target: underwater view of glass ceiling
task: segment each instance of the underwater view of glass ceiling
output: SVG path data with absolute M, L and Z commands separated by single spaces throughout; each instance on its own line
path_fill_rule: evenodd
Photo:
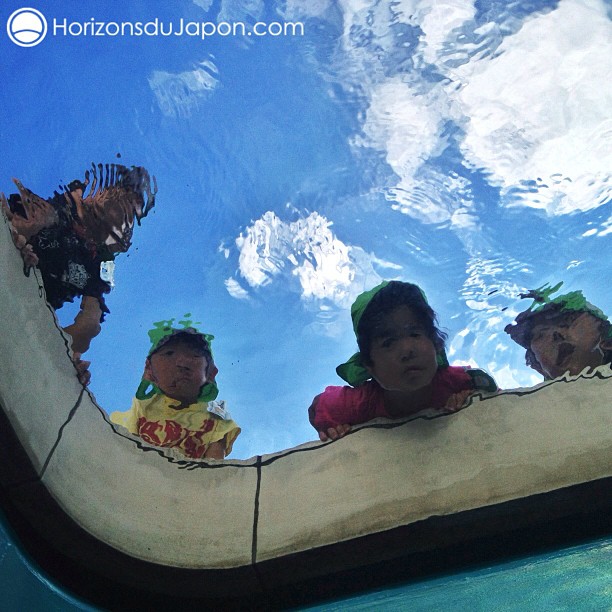
M 309 421 L 308 406 L 328 385 L 343 385 L 335 369 L 357 350 L 350 309 L 357 296 L 389 279 L 416 283 L 425 293 L 445 334 L 448 362 L 485 369 L 504 390 L 540 384 L 543 371 L 526 363 L 525 347 L 503 330 L 532 304 L 520 296 L 540 287 L 546 300 L 581 290 L 599 321 L 612 313 L 610 248 L 612 232 L 610 151 L 612 147 L 612 4 L 603 0 L 508 1 L 496 0 L 181 0 L 172 3 L 56 1 L 27 5 L 7 0 L 0 9 L 2 90 L 0 186 L 16 228 L 27 217 L 41 219 L 47 202 L 95 202 L 88 223 L 100 233 L 94 261 L 106 258 L 95 289 L 108 311 L 84 358 L 90 363 L 90 391 L 104 413 L 128 410 L 139 386 L 158 322 L 189 323 L 211 336 L 219 398 L 241 429 L 229 458 L 242 459 L 288 449 L 320 437 Z M 563 576 L 574 585 L 563 594 L 566 602 L 604 602 L 608 540 L 547 559 L 531 559 L 512 568 L 404 589 L 341 603 L 338 609 L 407 603 L 427 609 L 436 599 L 490 597 L 493 583 L 520 574 L 526 585 L 519 596 L 531 603 L 534 584 Z M 46 605 L 51 609 L 89 609 L 88 605 L 32 579 L 40 570 L 26 563 L 4 527 L 0 532 L 1 589 L 10 605 Z M 66 237 L 48 232 L 34 247 L 50 252 L 69 274 L 60 286 L 83 286 L 92 273 L 62 260 Z M 55 294 L 45 278 L 46 295 L 63 327 L 71 325 L 81 306 L 81 290 Z M 26 246 L 22 254 L 38 279 L 44 267 Z M 132 210 L 134 192 L 143 195 L 142 207 Z M 127 208 L 140 223 L 125 223 Z M 131 195 L 115 197 L 126 184 Z M 72 234 L 69 248 L 81 248 Z
M 535 384 L 543 377 L 525 365 L 524 352 L 503 330 L 530 302 L 518 298 L 525 291 L 564 280 L 563 291 L 579 290 L 607 314 L 612 311 L 609 250 L 612 230 L 609 151 L 612 102 L 610 4 L 594 0 L 507 2 L 304 0 L 277 1 L 185 0 L 167 6 L 132 2 L 51 2 L 42 7 L 48 29 L 40 44 L 22 47 L 2 37 L 2 192 L 16 193 L 11 176 L 44 199 L 100 163 L 145 167 L 157 185 L 154 208 L 134 231 L 129 252 L 118 255 L 107 278 L 114 288 L 105 298 L 109 313 L 85 358 L 91 362 L 91 390 L 105 411 L 127 410 L 139 383 L 150 344 L 147 333 L 157 321 L 188 318 L 212 336 L 220 397 L 242 429 L 231 456 L 236 459 L 285 449 L 318 437 L 306 414 L 312 398 L 328 385 L 342 384 L 334 369 L 356 350 L 349 309 L 356 296 L 387 278 L 421 285 L 446 332 L 449 362 L 483 367 L 506 389 Z M 78 311 L 79 298 L 57 311 L 62 325 L 69 325 Z M 21 5 L 8 1 L 2 10 L 7 19 Z

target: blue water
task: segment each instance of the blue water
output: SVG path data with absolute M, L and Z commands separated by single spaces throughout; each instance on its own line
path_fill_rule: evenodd
M 48 23 L 151 21 L 303 23 L 303 35 L 277 36 L 144 37 L 49 35 L 40 45 L 26 50 L 11 43 L 0 29 L 3 86 L 0 90 L 0 148 L 11 153 L 0 160 L 0 190 L 11 193 L 13 175 L 41 196 L 82 175 L 92 161 L 143 165 L 156 177 L 159 189 L 154 210 L 135 231 L 131 252 L 116 258 L 115 288 L 106 299 L 111 312 L 90 350 L 93 392 L 106 411 L 127 410 L 139 382 L 153 322 L 189 313 L 213 336 L 221 397 L 242 429 L 232 454 L 236 459 L 281 450 L 317 438 L 305 415 L 313 397 L 329 384 L 341 384 L 334 369 L 356 350 L 348 309 L 356 295 L 389 277 L 421 284 L 449 335 L 447 350 L 452 364 L 469 363 L 489 370 L 503 388 L 528 386 L 542 379 L 524 364 L 524 353 L 502 330 L 529 302 L 517 300 L 519 292 L 564 279 L 566 291 L 579 289 L 606 313 L 612 312 L 612 294 L 598 279 L 609 277 L 612 224 L 609 110 L 612 104 L 610 5 L 577 0 L 518 2 L 348 2 L 297 0 L 181 0 L 169 4 L 116 1 L 45 2 Z M 0 22 L 22 4 L 9 0 L 0 9 Z M 75 314 L 68 306 L 58 314 L 66 325 Z

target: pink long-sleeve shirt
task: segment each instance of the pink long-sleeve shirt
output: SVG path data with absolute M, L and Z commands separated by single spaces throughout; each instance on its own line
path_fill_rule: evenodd
M 379 417 L 396 418 L 389 414 L 385 407 L 383 390 L 377 382 L 371 380 L 355 388 L 346 386 L 328 386 L 325 391 L 316 397 L 309 409 L 309 420 L 317 431 L 325 431 L 329 428 L 345 424 L 354 425 L 366 422 Z M 451 366 L 438 369 L 432 381 L 433 391 L 430 409 L 444 409 L 446 403 L 453 394 L 466 390 L 480 390 L 493 391 L 498 388 L 494 380 L 484 371 L 461 366 Z

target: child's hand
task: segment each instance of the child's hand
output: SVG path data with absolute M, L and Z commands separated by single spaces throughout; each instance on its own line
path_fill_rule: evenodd
M 80 382 L 86 386 L 90 384 L 91 374 L 88 369 L 91 362 L 87 361 L 81 360 L 81 353 L 74 353 L 72 359 L 77 371 L 77 376 Z
M 211 443 L 204 454 L 204 458 L 210 458 L 214 459 L 221 460 L 225 459 L 225 440 L 215 442 Z
M 16 231 L 28 240 L 43 229 L 50 227 L 58 222 L 58 213 L 50 203 L 25 189 L 19 180 L 12 178 L 19 190 L 21 195 L 21 204 L 25 213 L 25 218 L 19 215 L 10 214 L 9 220 Z M 6 215 L 8 208 L 8 204 L 6 204 L 6 198 L 3 198 L 2 207 Z
M 466 402 L 467 398 L 473 394 L 473 390 L 464 390 L 450 396 L 446 403 L 445 407 L 453 411 L 459 410 Z
M 24 263 L 25 269 L 28 270 L 33 267 L 37 265 L 39 261 L 38 256 L 34 253 L 33 248 L 30 244 L 26 243 L 20 250 L 21 255 Z
M 335 427 L 331 427 L 324 431 L 319 431 L 319 437 L 321 441 L 335 440 L 342 437 L 351 430 L 351 425 L 347 424 L 342 424 Z

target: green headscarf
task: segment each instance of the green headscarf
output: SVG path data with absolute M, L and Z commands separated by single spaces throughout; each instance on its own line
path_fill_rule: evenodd
M 178 336 L 183 335 L 201 338 L 203 344 L 210 354 L 211 358 L 207 373 L 207 381 L 202 387 L 197 401 L 209 402 L 216 399 L 219 391 L 215 379 L 218 369 L 214 363 L 211 344 L 214 336 L 200 332 L 188 318 L 177 322 L 183 326 L 179 328 L 173 327 L 174 319 L 155 322 L 153 328 L 147 332 L 152 343 L 147 358 L 151 356 L 171 340 Z M 142 400 L 151 398 L 154 394 L 164 394 L 153 382 L 143 377 L 136 393 L 136 398 Z M 191 313 L 187 313 L 183 317 L 190 317 Z
M 337 374 L 350 385 L 354 387 L 358 386 L 364 383 L 372 377 L 362 362 L 362 356 L 360 352 L 356 352 L 347 362 L 339 365 L 336 369 Z M 358 326 L 367 308 L 374 297 L 376 295 L 390 283 L 390 281 L 384 281 L 372 289 L 364 292 L 359 295 L 351 307 L 351 314 L 355 335 L 358 336 Z M 442 348 L 436 351 L 438 367 L 446 367 L 449 365 L 445 350 Z M 414 285 L 419 291 L 425 303 L 429 305 L 426 296 L 422 289 L 416 285 Z
M 552 287 L 546 284 L 539 288 L 520 295 L 521 298 L 530 298 L 534 300 L 528 309 L 517 316 L 515 322 L 506 326 L 503 330 L 510 335 L 513 341 L 525 348 L 530 350 L 530 338 L 531 330 L 537 318 L 564 312 L 582 312 L 587 313 L 607 323 L 609 318 L 598 308 L 587 301 L 581 290 L 574 291 L 560 295 L 551 300 L 551 295 L 559 290 L 564 282 L 560 282 Z M 612 338 L 612 324 L 607 331 L 607 338 Z

